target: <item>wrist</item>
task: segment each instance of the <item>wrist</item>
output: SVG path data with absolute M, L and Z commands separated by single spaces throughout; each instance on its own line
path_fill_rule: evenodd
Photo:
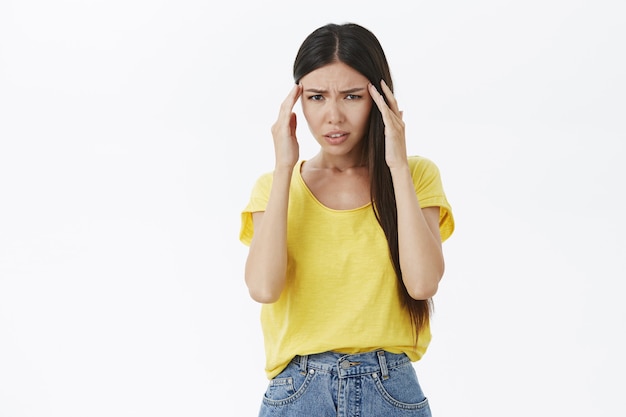
M 274 168 L 274 177 L 282 175 L 291 176 L 293 172 L 295 165 L 296 164 L 276 164 Z
M 410 171 L 408 161 L 404 161 L 396 164 L 390 165 L 389 164 L 389 169 L 390 171 L 392 176 L 410 174 Z

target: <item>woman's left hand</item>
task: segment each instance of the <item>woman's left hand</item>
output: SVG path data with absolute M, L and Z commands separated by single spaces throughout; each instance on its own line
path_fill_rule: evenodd
M 389 106 L 383 97 L 371 83 L 368 87 L 369 93 L 381 112 L 385 128 L 385 156 L 386 162 L 390 169 L 396 167 L 400 167 L 407 164 L 407 157 L 405 133 L 405 124 L 402 119 L 403 114 L 399 109 L 397 101 L 388 85 L 381 79 L 381 87 L 387 99 Z

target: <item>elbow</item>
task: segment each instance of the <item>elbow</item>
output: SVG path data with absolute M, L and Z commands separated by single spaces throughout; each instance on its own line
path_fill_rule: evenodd
M 438 287 L 438 283 L 436 282 L 434 283 L 422 284 L 407 286 L 407 291 L 410 297 L 416 300 L 426 300 L 432 298 L 437 293 Z
M 262 289 L 254 289 L 249 287 L 248 289 L 251 298 L 255 301 L 262 304 L 271 304 L 277 301 L 280 297 L 280 292 L 271 291 Z
M 404 282 L 408 293 L 410 297 L 416 300 L 426 300 L 435 296 L 438 290 L 439 283 L 444 273 L 443 263 L 440 268 L 436 268 L 432 270 L 423 270 L 415 273 L 407 279 L 405 277 Z
M 284 280 L 270 279 L 266 277 L 255 274 L 254 275 L 246 274 L 245 280 L 250 297 L 256 302 L 264 304 L 270 304 L 276 302 L 280 297 L 284 284 Z

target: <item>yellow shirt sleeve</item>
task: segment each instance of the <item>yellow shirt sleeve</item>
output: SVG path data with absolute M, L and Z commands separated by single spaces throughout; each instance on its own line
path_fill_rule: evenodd
M 259 177 L 253 187 L 249 201 L 247 205 L 241 213 L 241 224 L 239 240 L 246 245 L 250 245 L 254 232 L 254 228 L 252 218 L 252 212 L 265 211 L 269 197 L 273 179 L 273 174 L 270 172 Z
M 449 238 L 453 233 L 455 225 L 451 207 L 446 197 L 443 187 L 439 169 L 432 161 L 426 158 L 417 156 L 409 156 L 409 165 L 412 171 L 412 176 L 415 189 L 421 208 L 437 206 L 440 207 L 440 218 L 439 223 L 442 242 Z

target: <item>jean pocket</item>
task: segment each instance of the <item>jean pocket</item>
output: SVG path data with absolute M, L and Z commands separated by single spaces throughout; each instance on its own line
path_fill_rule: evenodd
M 276 405 L 293 401 L 303 395 L 314 376 L 314 373 L 310 372 L 303 374 L 297 367 L 290 365 L 283 372 L 273 379 L 269 381 L 264 397 L 264 403 Z
M 386 402 L 398 408 L 415 410 L 429 407 L 428 401 L 421 388 L 414 369 L 410 363 L 397 368 L 389 370 L 389 378 L 383 379 L 379 373 L 373 374 L 372 376 L 376 389 Z

